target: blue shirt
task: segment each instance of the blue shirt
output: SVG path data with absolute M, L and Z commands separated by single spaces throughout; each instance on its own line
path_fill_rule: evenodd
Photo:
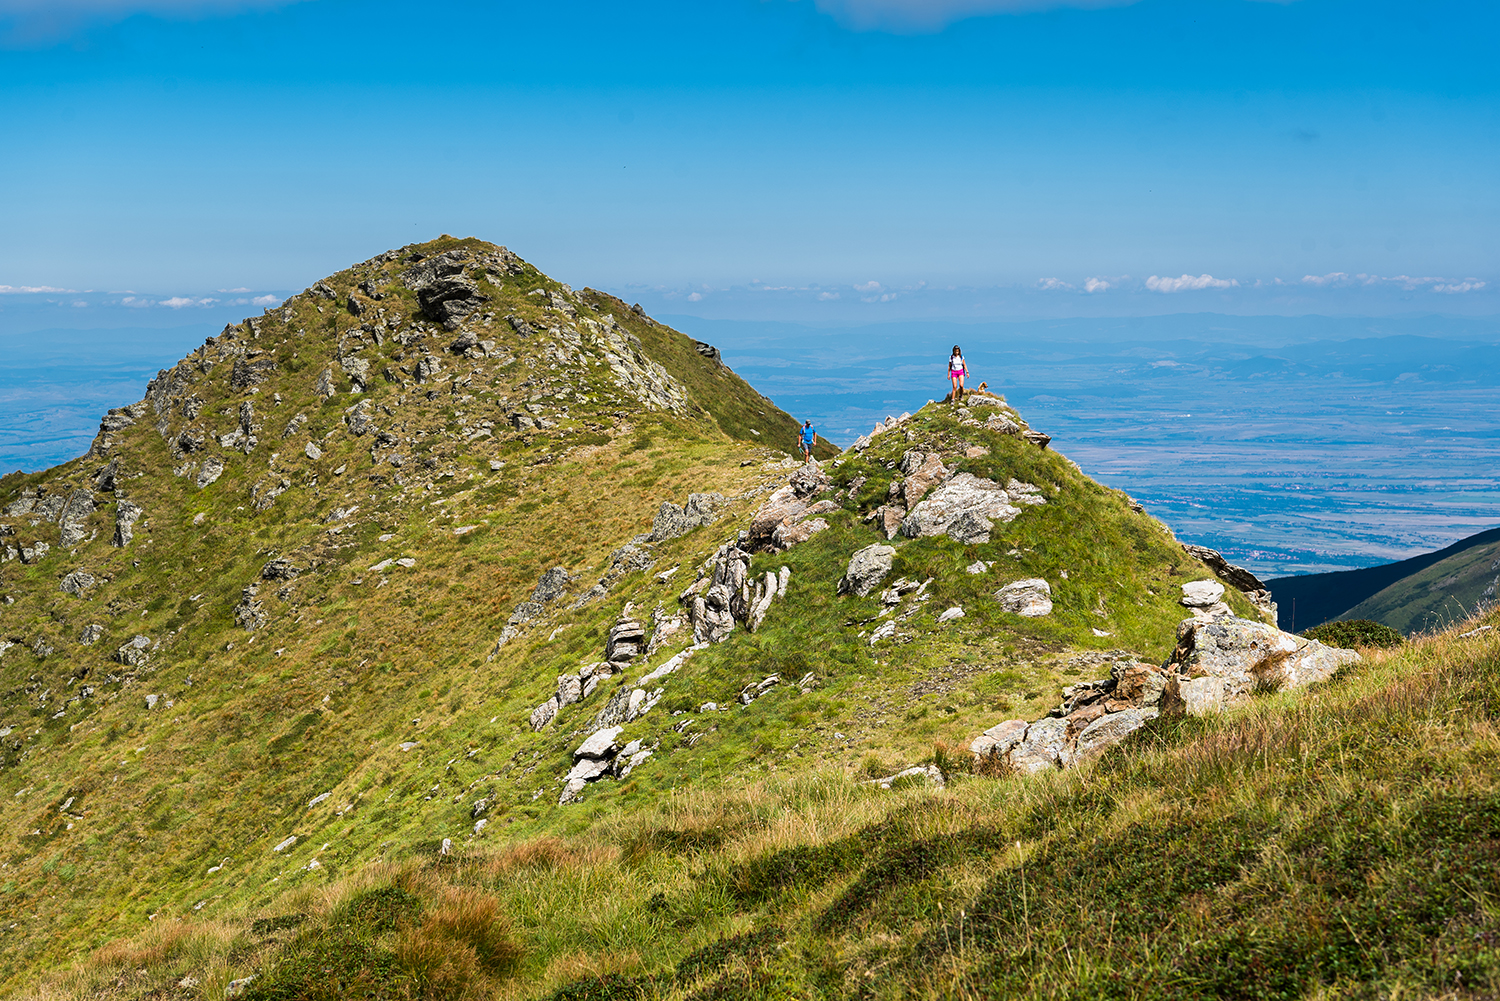
M 814 427 L 803 427 L 801 434 L 801 440 L 806 445 L 811 447 L 814 443 L 816 433 Z

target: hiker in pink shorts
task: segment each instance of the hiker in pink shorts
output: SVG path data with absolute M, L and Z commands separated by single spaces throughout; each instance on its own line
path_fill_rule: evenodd
M 961 401 L 965 390 L 965 382 L 967 375 L 967 368 L 959 346 L 955 344 L 948 365 L 948 372 L 952 388 L 951 398 L 955 403 Z

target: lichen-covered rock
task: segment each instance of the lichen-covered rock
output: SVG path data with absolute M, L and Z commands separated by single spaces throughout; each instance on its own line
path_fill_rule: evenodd
M 978 756 L 990 755 L 1005 756 L 1020 742 L 1030 724 L 1026 720 L 1015 719 L 1002 722 L 988 729 L 971 743 L 970 750 Z
M 1179 625 L 1176 646 L 1164 669 L 1178 677 L 1176 693 L 1188 713 L 1202 714 L 1244 702 L 1258 688 L 1271 690 L 1296 688 L 1331 677 L 1342 666 L 1360 661 L 1359 654 L 1287 633 L 1270 625 L 1227 615 L 1188 618 Z
M 990 530 L 995 522 L 1008 523 L 1020 514 L 1023 506 L 1044 503 L 1039 488 L 1013 480 L 1006 486 L 970 473 L 958 473 L 939 486 L 910 510 L 901 525 L 901 533 L 911 538 L 947 534 L 956 522 L 965 542 L 988 542 Z
M 838 594 L 853 594 L 863 598 L 881 584 L 891 571 L 896 550 L 892 546 L 875 544 L 857 551 L 851 557 L 844 576 L 838 581 Z
M 1040 617 L 1050 614 L 1053 610 L 1050 585 L 1044 579 L 1034 578 L 1020 580 L 1004 586 L 994 594 L 1003 610 L 1025 617 Z
M 559 708 L 557 699 L 553 697 L 540 705 L 530 713 L 529 723 L 533 731 L 540 731 L 556 717 Z
M 116 661 L 127 666 L 137 668 L 145 666 L 149 659 L 149 653 L 152 643 L 149 637 L 142 635 L 136 635 L 129 641 L 117 649 L 115 657 Z
M 689 495 L 686 504 L 680 507 L 669 501 L 663 501 L 655 518 L 648 542 L 659 542 L 677 538 L 698 527 L 710 524 L 715 520 L 716 513 L 725 503 L 724 495 L 717 493 L 694 493 Z
M 1142 727 L 1160 714 L 1159 708 L 1151 707 L 1124 709 L 1118 712 L 1102 714 L 1085 727 L 1077 736 L 1073 753 L 1075 760 L 1079 760 L 1096 755 Z
M 1029 725 L 1024 734 L 1008 754 L 1007 761 L 1017 773 L 1028 774 L 1058 767 L 1062 764 L 1063 755 L 1068 746 L 1068 722 L 1066 718 L 1046 717 Z
M 803 532 L 790 531 L 795 525 L 829 509 L 814 510 L 813 497 L 830 487 L 829 479 L 815 460 L 797 468 L 790 476 L 788 483 L 771 494 L 752 518 L 746 548 L 752 552 L 781 550 L 806 539 L 821 528 Z

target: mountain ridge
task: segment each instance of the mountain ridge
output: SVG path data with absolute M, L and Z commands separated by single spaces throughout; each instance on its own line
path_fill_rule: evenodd
M 1193 670 L 1167 677 L 1154 664 L 1185 663 L 1184 638 L 1232 613 L 1241 624 L 1264 615 L 1245 594 L 1210 583 L 1214 574 L 1128 496 L 1090 480 L 1000 398 L 984 394 L 886 419 L 845 454 L 820 441 L 821 466 L 790 458 L 798 424 L 724 367 L 715 351 L 594 290 L 572 291 L 494 244 L 447 238 L 378 255 L 215 337 L 153 381 L 143 402 L 109 412 L 88 455 L 43 473 L 0 478 L 4 790 L 17 818 L 0 846 L 8 945 L 0 969 L 8 990 L 146 928 L 231 929 L 240 953 L 216 955 L 201 985 L 148 987 L 193 996 L 238 982 L 247 997 L 306 996 L 297 952 L 313 941 L 255 932 L 394 867 L 612 831 L 685 796 L 718 796 L 756 781 L 822 784 L 835 795 L 1017 769 L 1056 772 L 1088 723 L 1110 722 L 1113 744 L 1157 714 L 1116 704 L 1127 682 L 1215 702 Z M 536 944 L 519 963 L 474 973 L 475 983 L 553 984 L 555 954 Z M 1009 715 L 1021 741 L 973 758 L 967 747 Z M 1237 627 L 1253 646 L 1276 631 L 1253 622 Z

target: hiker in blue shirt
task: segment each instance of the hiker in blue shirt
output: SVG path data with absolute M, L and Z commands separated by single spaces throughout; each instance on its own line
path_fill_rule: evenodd
M 800 442 L 804 457 L 804 462 L 812 461 L 812 453 L 815 442 L 816 432 L 812 425 L 810 420 L 805 421 L 800 434 Z

